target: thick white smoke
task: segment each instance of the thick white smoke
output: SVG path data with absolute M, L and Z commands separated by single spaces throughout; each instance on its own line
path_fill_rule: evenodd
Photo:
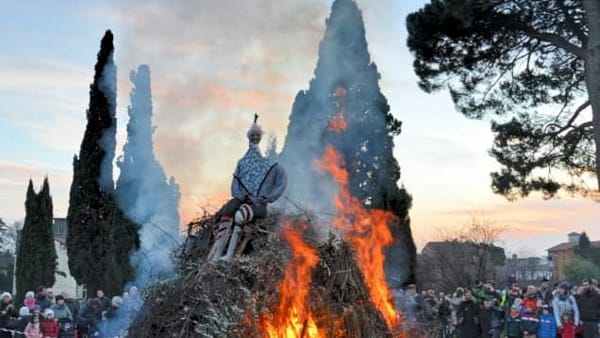
M 117 200 L 121 209 L 125 212 L 126 216 L 141 226 L 139 233 L 141 248 L 132 258 L 136 269 L 136 278 L 135 285 L 143 289 L 150 279 L 171 274 L 174 270 L 174 265 L 171 259 L 171 252 L 178 244 L 180 221 L 178 211 L 180 192 L 174 178 L 167 179 L 163 169 L 156 159 L 153 151 L 152 100 L 150 84 L 150 68 L 146 65 L 140 65 L 137 71 L 130 72 L 130 77 L 133 87 L 130 95 L 131 103 L 128 109 L 129 121 L 127 126 L 128 138 L 123 150 L 123 154 L 116 163 L 120 170 L 120 174 L 117 184 Z
M 99 184 L 102 189 L 107 192 L 113 191 L 114 187 L 112 164 L 115 155 L 116 141 L 116 107 L 117 85 L 117 71 L 112 51 L 102 72 L 102 75 L 98 83 L 99 89 L 103 92 L 107 99 L 109 106 L 109 111 L 112 122 L 110 127 L 106 129 L 99 142 L 101 148 L 105 151 L 105 155 L 102 161 L 102 166 L 99 178 Z

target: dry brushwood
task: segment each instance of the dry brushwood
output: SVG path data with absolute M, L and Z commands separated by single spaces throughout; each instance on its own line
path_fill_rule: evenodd
M 179 274 L 176 278 L 158 282 L 147 289 L 144 308 L 129 331 L 129 337 L 262 337 L 258 323 L 261 318 L 278 304 L 278 287 L 291 254 L 290 248 L 279 234 L 284 216 L 279 214 L 274 214 L 258 223 L 261 230 L 253 233 L 254 238 L 246 247 L 243 254 L 230 263 L 209 263 L 205 259 L 213 240 L 212 231 L 213 222 L 209 216 L 190 224 L 187 239 L 177 254 Z M 318 249 L 320 261 L 313 273 L 309 305 L 318 326 L 327 332 L 327 337 L 391 337 L 380 314 L 372 304 L 362 274 L 354 260 L 354 255 L 349 245 L 332 237 L 318 247 L 314 233 L 308 232 L 304 238 Z M 311 222 L 303 218 L 304 223 Z

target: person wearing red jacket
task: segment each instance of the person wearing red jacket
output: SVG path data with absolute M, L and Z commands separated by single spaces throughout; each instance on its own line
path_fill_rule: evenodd
M 40 328 L 41 326 L 41 331 L 44 338 L 57 338 L 59 333 L 58 324 L 54 316 L 54 312 L 50 309 L 46 309 L 44 313 L 45 319 L 41 323 Z

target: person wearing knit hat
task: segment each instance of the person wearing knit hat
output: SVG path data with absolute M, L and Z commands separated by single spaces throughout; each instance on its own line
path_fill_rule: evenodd
M 14 318 L 16 318 L 18 314 L 12 302 L 12 296 L 9 292 L 5 292 L 0 295 L 0 329 L 11 329 L 10 321 Z M 0 330 L 0 338 L 5 338 L 12 337 L 12 334 L 9 332 Z
M 238 162 L 231 183 L 231 193 L 232 197 L 214 216 L 215 224 L 213 231 L 216 240 L 208 255 L 208 260 L 213 261 L 220 259 L 225 260 L 231 260 L 236 249 L 242 227 L 247 224 L 251 223 L 254 219 L 267 217 L 267 204 L 272 203 L 282 196 L 287 186 L 287 176 L 283 167 L 279 164 L 263 156 L 259 148 L 263 133 L 262 127 L 258 123 L 258 115 L 255 114 L 253 123 L 246 133 L 249 143 L 249 147 L 245 154 Z M 225 254 L 223 251 L 231 233 L 229 244 Z
M 17 338 L 17 337 L 22 338 L 27 337 L 23 334 L 17 332 L 24 332 L 29 322 L 31 321 L 32 317 L 30 310 L 27 306 L 22 306 L 19 310 L 19 316 L 16 323 L 14 337 Z
M 553 312 L 558 330 L 561 331 L 563 328 L 570 332 L 571 328 L 580 325 L 580 317 L 579 308 L 575 298 L 569 293 L 569 285 L 565 282 L 558 285 L 558 293 L 553 300 Z

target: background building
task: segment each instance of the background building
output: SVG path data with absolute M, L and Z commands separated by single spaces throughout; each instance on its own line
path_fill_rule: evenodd
M 573 258 L 575 254 L 575 248 L 578 246 L 580 235 L 581 234 L 574 232 L 568 234 L 568 242 L 564 242 L 547 249 L 549 257 L 552 261 L 555 280 L 560 281 L 565 280 L 565 276 L 564 271 L 565 267 Z M 591 241 L 590 243 L 593 247 L 600 248 L 600 241 Z

